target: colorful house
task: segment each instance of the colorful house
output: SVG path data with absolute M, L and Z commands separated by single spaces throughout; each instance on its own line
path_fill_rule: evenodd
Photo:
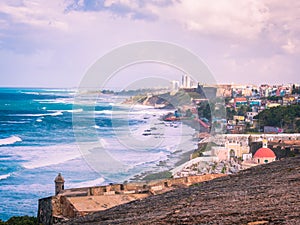
M 247 105 L 248 103 L 246 98 L 244 97 L 236 97 L 238 98 L 234 98 L 234 105 L 236 108 L 242 106 L 243 105 Z

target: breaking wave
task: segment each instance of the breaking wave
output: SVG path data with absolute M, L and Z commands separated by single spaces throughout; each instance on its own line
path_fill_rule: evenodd
M 11 174 L 3 174 L 5 175 L 0 175 L 0 180 L 4 180 L 11 176 Z
M 8 145 L 13 144 L 17 142 L 21 142 L 22 140 L 20 137 L 16 136 L 10 136 L 12 137 L 4 138 L 5 139 L 0 139 L 0 146 L 3 145 Z

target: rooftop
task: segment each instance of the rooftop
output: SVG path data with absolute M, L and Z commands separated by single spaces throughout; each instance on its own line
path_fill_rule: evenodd
M 259 148 L 254 155 L 253 158 L 276 158 L 276 156 L 274 152 L 269 148 Z

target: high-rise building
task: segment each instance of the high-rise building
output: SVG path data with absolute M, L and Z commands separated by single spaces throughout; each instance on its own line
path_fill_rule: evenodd
M 180 82 L 176 80 L 172 80 L 171 83 L 171 91 L 173 92 L 174 91 L 178 91 L 180 87 Z
M 195 87 L 195 83 L 191 78 L 189 75 L 185 74 L 182 76 L 182 88 L 190 88 Z

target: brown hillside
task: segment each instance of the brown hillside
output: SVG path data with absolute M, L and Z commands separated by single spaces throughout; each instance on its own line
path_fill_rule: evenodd
M 90 215 L 72 220 L 65 224 L 171 224 L 278 224 L 300 224 L 300 157 L 296 157 L 274 162 L 269 164 L 259 166 L 243 171 L 236 175 L 227 176 L 203 183 L 192 187 L 179 189 L 159 195 L 149 197 L 145 199 L 118 206 L 104 211 L 94 213 Z

